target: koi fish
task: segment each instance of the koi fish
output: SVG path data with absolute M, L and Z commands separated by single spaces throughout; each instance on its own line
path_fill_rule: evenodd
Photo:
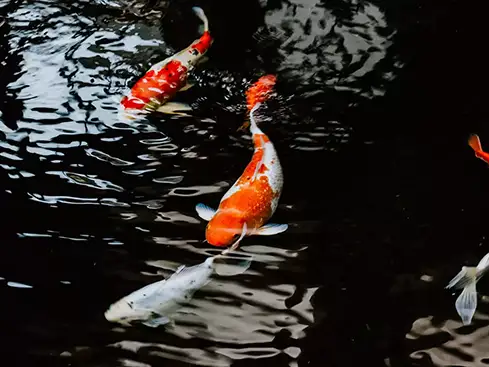
M 213 41 L 209 31 L 208 20 L 203 10 L 198 7 L 192 7 L 195 13 L 204 24 L 204 31 L 201 37 L 185 49 L 170 57 L 152 66 L 141 79 L 138 80 L 127 95 L 122 98 L 120 102 L 120 112 L 123 116 L 130 119 L 134 119 L 141 114 L 157 111 L 165 113 L 177 113 L 177 111 L 186 111 L 190 110 L 190 106 L 179 103 L 167 103 L 178 91 L 182 91 L 191 87 L 187 82 L 189 72 L 203 56 L 210 47 Z
M 477 296 L 476 283 L 489 268 L 489 252 L 480 261 L 476 267 L 469 267 L 463 266 L 461 271 L 454 277 L 446 287 L 447 288 L 463 289 L 456 301 L 455 305 L 457 312 L 461 318 L 464 325 L 470 324 L 477 307 Z
M 276 82 L 276 76 L 272 74 L 268 74 L 259 78 L 246 92 L 247 107 L 248 115 L 256 104 L 260 103 L 260 104 L 268 100 L 273 93 Z M 244 123 L 238 130 L 247 129 L 249 125 L 249 121 L 245 121 Z
M 476 157 L 480 159 L 489 164 L 489 153 L 484 152 L 482 149 L 480 140 L 478 135 L 474 134 L 469 137 L 468 143 L 470 147 L 474 150 L 475 154 Z
M 245 235 L 273 235 L 283 232 L 288 229 L 288 224 L 265 224 L 274 213 L 277 208 L 283 185 L 283 174 L 278 155 L 271 141 L 258 127 L 254 118 L 254 114 L 261 104 L 257 102 L 250 113 L 251 131 L 254 144 L 254 153 L 250 162 L 245 169 L 243 173 L 222 198 L 217 211 L 201 203 L 196 205 L 196 211 L 201 218 L 209 222 L 206 228 L 206 241 L 215 246 L 229 246 L 237 237 Z M 232 245 L 232 250 L 237 247 L 239 240 Z
M 156 327 L 170 323 L 170 316 L 176 312 L 182 306 L 190 301 L 196 291 L 206 285 L 209 281 L 215 269 L 217 259 L 226 255 L 225 251 L 220 254 L 206 259 L 203 263 L 190 267 L 180 266 L 171 277 L 150 284 L 140 289 L 135 291 L 112 304 L 107 310 L 104 315 L 109 322 L 113 322 L 128 326 L 134 322 L 138 322 L 150 327 Z M 239 265 L 240 269 L 239 273 L 246 271 L 249 267 L 252 261 L 244 261 Z

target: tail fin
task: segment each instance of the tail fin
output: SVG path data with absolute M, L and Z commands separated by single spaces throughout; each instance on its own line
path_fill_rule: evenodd
M 203 10 L 199 7 L 193 7 L 192 9 L 198 18 L 203 22 L 204 26 L 204 32 L 208 32 L 209 31 L 209 27 L 208 20 Z
M 469 325 L 477 307 L 477 298 L 476 283 L 480 274 L 479 269 L 475 267 L 466 267 L 464 266 L 460 272 L 450 281 L 446 288 L 453 288 L 458 289 L 463 288 L 462 292 L 456 300 L 455 305 L 457 312 L 461 318 L 464 325 Z
M 478 152 L 482 152 L 482 148 L 480 140 L 478 135 L 477 134 L 473 134 L 469 137 L 468 142 L 469 146 L 477 153 Z
M 237 249 L 239 244 L 248 232 L 248 227 L 245 221 L 243 225 L 242 232 L 240 236 L 232 246 L 228 248 L 221 252 L 221 254 L 215 256 L 216 259 L 221 257 L 221 259 L 226 258 L 230 259 L 231 257 L 228 255 Z M 237 265 L 237 271 L 233 275 L 244 273 L 250 266 L 253 259 L 253 257 L 248 257 L 243 259 Z M 222 266 L 219 270 L 216 267 L 216 272 L 220 275 L 232 275 L 222 270 Z

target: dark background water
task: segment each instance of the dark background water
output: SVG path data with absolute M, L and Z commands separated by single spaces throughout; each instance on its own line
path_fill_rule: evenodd
M 0 254 L 0 318 L 2 366 L 156 366 L 173 365 L 379 366 L 484 365 L 489 361 L 487 342 L 489 306 L 481 299 L 473 325 L 462 327 L 454 308 L 455 296 L 442 289 L 464 264 L 475 264 L 488 250 L 486 216 L 488 205 L 489 171 L 466 146 L 467 134 L 477 132 L 489 148 L 489 132 L 485 111 L 487 18 L 477 1 L 331 1 L 325 2 L 254 1 L 144 2 L 54 1 L 0 1 L 0 155 L 3 215 Z M 284 192 L 273 221 L 290 223 L 290 230 L 278 236 L 246 238 L 241 248 L 256 258 L 249 271 L 237 277 L 215 278 L 177 315 L 174 329 L 120 328 L 104 320 L 103 313 L 113 301 L 173 271 L 179 264 L 198 264 L 213 251 L 203 243 L 204 225 L 193 210 L 197 201 L 216 207 L 221 196 L 239 175 L 252 154 L 247 132 L 235 132 L 244 118 L 244 92 L 249 83 L 268 72 L 277 73 L 279 97 L 264 110 L 270 121 L 262 125 L 279 152 L 285 175 Z M 198 22 L 189 9 L 196 4 L 205 8 L 215 40 L 206 63 L 195 72 L 195 87 L 178 97 L 194 106 L 196 118 L 151 117 L 147 122 L 130 125 L 116 121 L 114 96 L 119 98 L 152 64 L 186 46 L 197 36 Z M 478 286 L 482 295 L 488 288 L 484 278 Z

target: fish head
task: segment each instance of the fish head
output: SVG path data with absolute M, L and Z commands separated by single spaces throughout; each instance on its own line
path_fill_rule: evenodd
M 239 217 L 231 215 L 225 212 L 219 212 L 211 219 L 206 228 L 206 238 L 207 242 L 214 246 L 223 247 L 231 245 L 242 235 L 244 220 Z
M 150 316 L 151 312 L 147 310 L 137 308 L 129 302 L 123 299 L 117 302 L 116 302 L 110 306 L 104 315 L 107 321 L 119 323 L 124 325 L 128 325 L 132 321 L 146 319 Z
M 250 110 L 258 103 L 262 103 L 269 99 L 273 92 L 276 82 L 276 76 L 272 74 L 267 75 L 263 76 L 249 88 L 246 92 L 247 102 L 248 106 L 248 110 Z
M 201 60 L 208 50 L 213 43 L 213 39 L 207 30 L 199 39 L 193 42 L 190 46 L 178 53 L 174 58 L 179 61 L 184 65 L 190 67 L 194 66 Z

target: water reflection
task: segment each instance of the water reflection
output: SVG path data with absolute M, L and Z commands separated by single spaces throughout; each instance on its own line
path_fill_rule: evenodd
M 474 318 L 477 325 L 471 326 L 463 326 L 459 320 L 450 320 L 434 323 L 434 318 L 431 316 L 418 319 L 413 323 L 411 331 L 406 336 L 409 346 L 422 346 L 411 352 L 410 357 L 415 361 L 423 361 L 435 366 L 486 366 L 488 362 L 488 356 L 489 350 L 487 346 L 488 340 L 489 317 L 487 313 L 487 299 L 483 306 L 483 312 L 478 311 Z

